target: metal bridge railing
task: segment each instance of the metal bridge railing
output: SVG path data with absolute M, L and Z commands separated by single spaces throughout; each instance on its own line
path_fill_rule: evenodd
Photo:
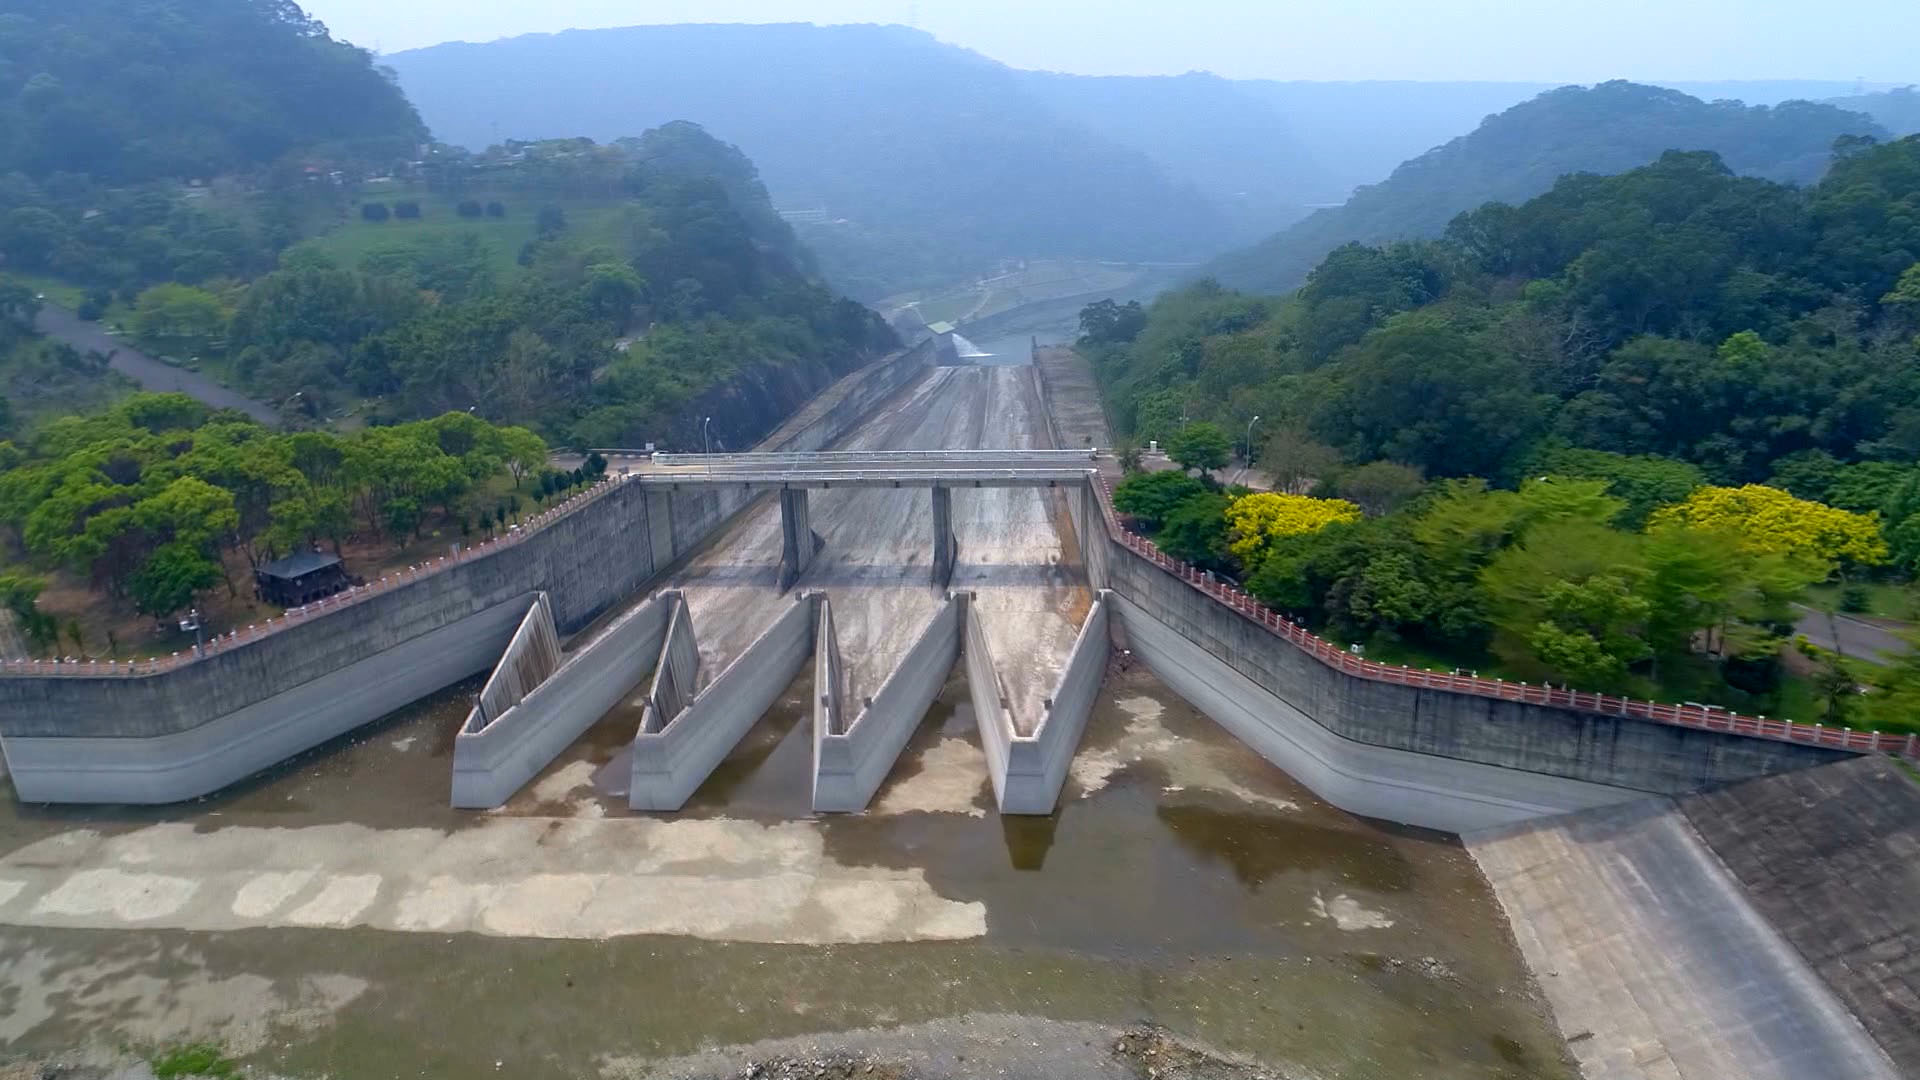
M 984 462 L 1009 462 L 1038 467 L 1091 466 L 1098 457 L 1093 450 L 909 450 L 905 451 L 827 451 L 780 453 L 723 453 L 711 454 L 655 452 L 651 457 L 652 464 L 664 468 L 697 467 L 714 468 L 766 468 L 786 466 L 819 467 L 861 466 L 866 467 L 922 467 L 944 465 L 967 467 Z

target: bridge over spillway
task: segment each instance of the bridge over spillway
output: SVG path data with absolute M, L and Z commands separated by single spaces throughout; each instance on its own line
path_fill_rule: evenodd
M 710 486 L 779 491 L 782 547 L 778 585 L 783 591 L 792 587 L 810 568 L 821 545 L 820 535 L 813 529 L 809 490 L 926 488 L 930 496 L 932 584 L 943 589 L 949 584 L 958 551 L 952 524 L 952 493 L 957 489 L 1018 488 L 1054 488 L 1085 483 L 1096 461 L 1088 451 L 1027 450 L 909 451 L 827 451 L 808 453 L 750 453 L 715 455 L 652 455 L 654 470 L 629 478 L 640 483 L 668 488 Z

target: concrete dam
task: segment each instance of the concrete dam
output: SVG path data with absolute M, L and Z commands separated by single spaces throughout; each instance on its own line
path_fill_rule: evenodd
M 1527 1076 L 1881 1079 L 1914 1061 L 1905 929 L 1892 928 L 1920 793 L 1863 735 L 1620 702 L 1590 694 L 1387 669 L 1318 639 L 1121 527 L 1091 388 L 1045 367 L 968 366 L 937 340 L 843 378 L 750 453 L 625 460 L 616 477 L 501 540 L 162 665 L 72 665 L 0 672 L 0 742 L 19 804 L 0 807 L 0 978 L 33 985 L 32 965 L 94 943 L 73 933 L 174 932 L 324 960 L 435 969 L 473 957 L 475 976 L 433 979 L 434 1006 L 458 1013 L 504 969 L 625 981 L 635 969 L 684 972 L 687 1011 L 643 1010 L 592 1026 L 705 1041 L 705 1016 L 727 1016 L 736 1039 L 947 1016 L 953 993 L 1028 981 L 1039 1007 L 1139 1017 L 1142 987 L 1170 987 L 1163 1015 L 1177 1025 L 1191 1012 L 1195 952 L 1221 966 L 1205 1004 L 1286 1055 L 1327 1030 L 1328 1075 L 1357 1053 L 1371 1075 Z M 820 984 L 768 995 L 767 966 L 786 954 L 829 969 Z M 528 963 L 536 941 L 594 940 L 596 962 Z M 34 803 L 178 803 L 185 807 L 48 809 Z M 1051 960 L 1085 946 L 1095 965 L 1049 974 Z M 624 998 L 612 991 L 566 997 L 568 1014 Z M 487 1027 L 526 1015 L 520 982 Z M 563 1031 L 551 1054 L 596 1049 Z M 325 948 L 284 951 L 282 943 L 316 933 Z M 1432 1068 L 1431 1048 L 1454 1043 L 1449 1070 Z M 779 800 L 754 802 L 754 782 L 781 785 Z M 387 1023 L 392 999 L 369 996 L 367 1011 Z M 406 979 L 357 968 L 384 991 Z M 478 1027 L 450 1041 L 490 1045 Z
M 964 671 L 1001 813 L 1051 813 L 1116 643 L 1246 743 L 1341 807 L 1368 815 L 1457 833 L 1656 794 L 1677 795 L 1847 756 L 1847 748 L 1688 727 L 1546 700 L 1515 702 L 1356 678 L 1293 646 L 1259 615 L 1224 604 L 1117 527 L 1093 449 L 1060 450 L 1062 409 L 1034 366 L 965 365 L 939 337 L 840 380 L 749 454 L 651 459 L 537 521 L 526 533 L 397 582 L 160 671 L 79 665 L 0 677 L 0 741 L 20 799 L 38 802 L 163 803 L 206 795 L 476 673 L 492 672 L 456 738 L 450 801 L 459 808 L 499 807 L 589 728 L 611 717 L 632 725 L 631 743 L 600 779 L 638 811 L 677 810 L 806 667 L 813 673 L 813 810 L 854 812 L 866 806 L 957 663 Z

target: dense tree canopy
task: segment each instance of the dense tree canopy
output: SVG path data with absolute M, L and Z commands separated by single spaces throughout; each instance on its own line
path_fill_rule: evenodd
M 211 177 L 265 166 L 298 149 L 324 149 L 332 154 L 397 159 L 407 156 L 426 134 L 410 104 L 364 51 L 329 38 L 325 27 L 288 0 L 18 0 L 0 18 L 0 81 L 15 89 L 0 98 L 0 159 L 36 178 L 78 173 L 109 184 Z
M 178 394 L 141 394 L 102 414 L 48 423 L 15 457 L 15 463 L 0 475 L 0 523 L 34 562 L 79 573 L 110 598 L 159 616 L 185 608 L 195 593 L 227 578 L 221 551 L 236 551 L 253 566 L 304 545 L 341 542 L 353 534 L 406 541 L 431 512 L 464 522 L 490 478 L 508 473 L 517 481 L 545 466 L 546 444 L 524 428 L 497 427 L 464 413 L 341 437 L 321 432 L 278 434 L 235 414 L 219 413 Z

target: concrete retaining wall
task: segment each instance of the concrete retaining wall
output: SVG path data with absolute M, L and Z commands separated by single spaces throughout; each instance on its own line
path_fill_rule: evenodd
M 898 667 L 845 733 L 833 732 L 815 722 L 813 809 L 817 812 L 853 812 L 865 809 L 943 687 L 960 653 L 967 596 L 951 594 L 943 607 L 931 619 Z M 818 652 L 824 656 L 829 652 L 824 642 Z
M 1064 497 L 1075 533 L 1075 542 L 1090 588 L 1097 590 L 1108 588 L 1110 575 L 1111 549 L 1116 546 L 1110 539 L 1097 494 L 1091 484 L 1084 484 L 1068 493 Z
M 962 653 L 972 706 L 997 805 L 1004 804 L 1004 790 L 1013 729 L 1007 699 L 1001 687 L 981 618 L 970 594 L 962 612 Z
M 698 691 L 701 666 L 700 657 L 690 612 L 682 593 L 675 591 L 660 594 L 669 612 L 655 667 L 653 684 L 647 698 L 643 719 L 639 729 L 640 733 L 657 733 L 673 722 L 689 705 Z
M 1646 797 L 1635 790 L 1486 765 L 1443 756 L 1389 749 L 1343 739 L 1124 597 L 1113 601 L 1131 649 L 1167 686 L 1271 762 L 1336 806 L 1357 814 L 1452 832 L 1463 832 Z
M 489 679 L 483 686 L 463 731 L 478 731 L 489 719 L 499 717 L 523 700 L 560 666 L 562 655 L 549 596 L 543 592 L 538 594 Z
M 560 667 L 516 705 L 488 723 L 476 712 L 455 740 L 451 804 L 459 808 L 490 808 L 502 805 L 626 695 L 653 669 L 666 628 L 671 593 L 650 598 L 567 657 Z
M 812 709 L 814 728 L 816 762 L 819 754 L 819 738 L 826 733 L 843 734 L 847 723 L 844 713 L 844 669 L 833 619 L 831 603 L 827 594 L 820 593 L 815 635 L 815 698 Z
M 0 677 L 0 750 L 17 774 L 38 773 L 18 789 L 22 798 L 56 802 L 123 801 L 142 791 L 141 801 L 188 798 L 212 792 L 278 760 L 257 749 L 272 744 L 284 758 L 384 715 L 438 689 L 493 667 L 513 628 L 496 629 L 495 620 L 523 615 L 533 592 L 548 592 L 557 629 L 564 634 L 581 629 L 709 539 L 752 499 L 744 490 L 689 489 L 664 491 L 610 481 L 616 488 L 517 543 L 183 667 L 155 675 L 98 677 L 11 675 Z M 762 450 L 808 450 L 830 445 L 941 359 L 938 342 L 929 342 L 842 379 L 769 437 Z M 234 729 L 247 735 L 225 761 L 219 752 Z M 91 761 L 115 783 L 89 779 Z M 264 739 L 261 715 L 270 715 L 274 739 Z M 405 677 L 391 675 L 403 646 L 404 667 Z M 143 762 L 152 763 L 153 777 L 138 778 Z M 431 642 L 459 642 L 458 648 L 435 648 Z
M 815 593 L 798 597 L 774 623 L 692 700 L 685 710 L 658 732 L 640 732 L 633 743 L 629 805 L 636 810 L 678 810 L 736 744 L 785 691 L 814 650 Z
M 14 736 L 5 741 L 18 798 L 27 802 L 153 803 L 181 801 L 222 788 L 486 668 L 499 657 L 533 600 L 525 595 L 435 629 L 364 660 L 184 729 L 139 737 Z
M 1634 718 L 1599 714 L 1363 679 L 1333 670 L 1255 623 L 1116 543 L 1111 546 L 1113 590 L 1267 691 L 1335 734 L 1355 742 L 1659 794 L 1684 794 L 1854 756 L 1844 751 L 1675 726 Z
M 1112 603 L 1110 594 L 1102 593 L 1096 598 L 1081 629 L 1040 724 L 1032 736 L 1016 736 L 1007 728 L 1008 746 L 1004 777 L 995 785 L 1002 814 L 1051 814 L 1056 806 L 1068 768 L 1079 744 L 1106 669 L 1110 649 L 1108 625 Z

